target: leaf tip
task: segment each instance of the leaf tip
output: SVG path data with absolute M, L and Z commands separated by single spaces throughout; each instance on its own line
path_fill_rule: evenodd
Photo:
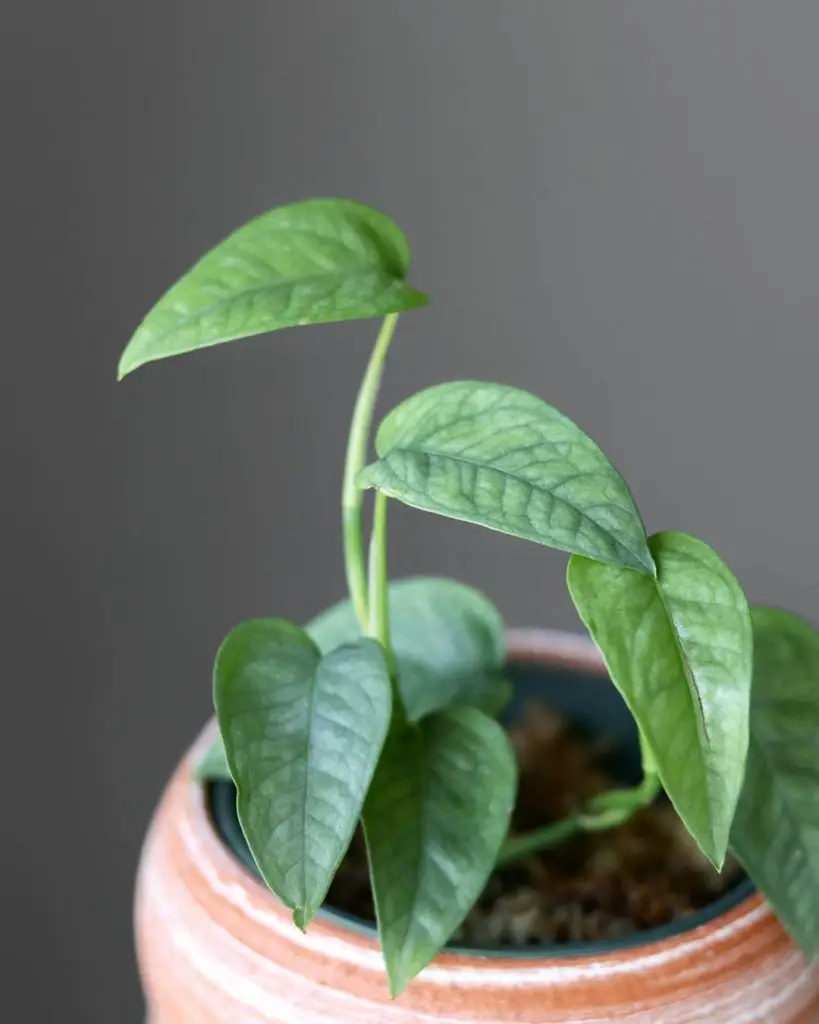
M 409 975 L 408 977 L 405 972 L 397 972 L 393 971 L 388 968 L 387 972 L 388 978 L 388 985 L 391 998 L 394 1000 L 400 997 L 403 993 L 412 979 Z
M 430 962 L 426 957 L 422 963 L 413 962 L 390 966 L 388 964 L 387 971 L 388 983 L 390 995 L 393 1000 L 398 999 Z
M 136 369 L 141 365 L 141 361 L 134 358 L 130 350 L 131 346 L 129 344 L 123 352 L 117 366 L 117 382 L 121 382 L 125 377 Z
M 389 989 L 392 999 L 398 999 L 409 986 L 429 964 L 433 957 L 429 952 L 425 953 L 410 944 L 400 949 L 384 953 L 385 964 Z
M 729 807 L 721 814 L 713 816 L 709 833 L 705 836 L 706 842 L 700 844 L 705 855 L 717 872 L 722 872 L 728 853 L 730 839 L 731 827 L 736 811 L 736 804 L 740 793 L 737 792 Z
M 293 921 L 296 927 L 303 933 L 305 933 L 311 921 L 315 914 L 315 910 L 305 906 L 297 907 L 293 910 Z
M 684 821 L 683 822 L 699 847 L 704 856 L 718 873 L 723 870 L 727 854 L 727 835 L 723 836 L 713 827 L 708 834 L 694 834 Z

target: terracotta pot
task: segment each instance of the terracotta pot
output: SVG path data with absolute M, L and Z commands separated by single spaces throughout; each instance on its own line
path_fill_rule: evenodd
M 616 947 L 594 954 L 500 956 L 446 952 L 435 960 L 397 1001 L 390 1001 L 375 937 L 330 915 L 314 922 L 305 936 L 293 926 L 288 913 L 246 867 L 229 851 L 213 826 L 203 786 L 193 778 L 192 768 L 215 735 L 211 723 L 183 761 L 164 795 L 146 842 L 138 879 L 136 913 L 138 955 L 149 1009 L 148 1024 L 421 1024 L 470 1022 L 536 1024 L 624 1022 L 631 1024 L 751 1024 L 816 1024 L 819 1020 L 819 967 L 807 965 L 758 894 L 748 896 L 732 909 L 690 929 L 637 945 Z M 597 651 L 585 638 L 553 632 L 512 631 L 509 640 L 511 659 L 591 672 L 606 680 Z

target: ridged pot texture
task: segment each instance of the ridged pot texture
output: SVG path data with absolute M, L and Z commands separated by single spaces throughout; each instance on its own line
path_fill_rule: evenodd
M 148 1024 L 461 1024 L 465 1022 L 536 1024 L 694 1024 L 819 1024 L 819 965 L 808 965 L 759 895 L 752 895 L 722 915 L 681 933 L 642 945 L 588 955 L 507 957 L 442 953 L 396 1001 L 390 999 L 375 938 L 326 916 L 314 921 L 306 935 L 294 928 L 289 913 L 226 847 L 212 823 L 203 785 L 195 779 L 193 768 L 215 735 L 212 722 L 184 759 L 167 788 L 146 839 L 137 882 L 136 923 L 138 957 L 148 1009 Z M 598 653 L 590 642 L 573 634 L 539 631 L 510 631 L 510 658 L 605 675 Z

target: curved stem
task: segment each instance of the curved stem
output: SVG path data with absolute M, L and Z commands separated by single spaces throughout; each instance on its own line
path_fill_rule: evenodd
M 554 846 L 578 834 L 611 830 L 628 821 L 637 811 L 650 805 L 660 792 L 660 782 L 653 759 L 641 733 L 640 740 L 643 768 L 643 780 L 634 788 L 621 788 L 602 793 L 588 801 L 581 811 L 529 833 L 507 839 L 497 861 L 497 866 L 504 866 Z
M 366 464 L 368 442 L 375 403 L 380 385 L 385 358 L 398 320 L 398 314 L 391 314 L 385 317 L 359 389 L 350 427 L 345 461 L 342 491 L 342 517 L 345 570 L 349 595 L 362 631 L 368 631 L 369 602 L 362 533 L 363 492 L 357 483 L 357 477 Z
M 502 848 L 496 863 L 499 868 L 546 849 L 551 848 L 583 831 L 576 816 L 572 816 L 526 834 L 509 838 Z
M 387 497 L 378 490 L 375 496 L 373 523 L 369 554 L 369 619 L 366 632 L 371 637 L 379 641 L 386 653 L 392 671 L 392 656 L 390 634 L 388 590 L 387 547 Z
M 590 800 L 583 811 L 577 816 L 585 831 L 599 831 L 614 827 L 625 822 L 639 810 L 650 805 L 659 793 L 660 787 L 659 778 L 654 774 L 646 774 L 640 784 L 632 788 L 615 789 L 598 795 Z

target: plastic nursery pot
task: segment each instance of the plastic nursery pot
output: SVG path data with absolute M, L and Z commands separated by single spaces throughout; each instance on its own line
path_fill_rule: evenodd
M 230 846 L 230 816 L 217 827 L 206 787 L 194 778 L 193 767 L 216 735 L 211 722 L 182 763 L 166 790 L 147 838 L 140 867 L 136 899 L 137 950 L 148 1007 L 148 1024 L 420 1024 L 469 1022 L 535 1024 L 626 1022 L 633 1024 L 751 1024 L 815 1024 L 819 1019 L 819 967 L 808 965 L 758 894 L 745 882 L 685 923 L 639 934 L 624 941 L 494 953 L 446 950 L 394 1002 L 390 999 L 374 930 L 333 912 L 323 911 L 304 935 L 295 928 L 288 913 Z M 517 685 L 518 702 L 536 693 L 576 723 L 619 739 L 626 751 L 634 749 L 633 725 L 589 640 L 570 634 L 540 631 L 509 632 L 510 669 Z M 630 770 L 638 770 L 636 752 Z

